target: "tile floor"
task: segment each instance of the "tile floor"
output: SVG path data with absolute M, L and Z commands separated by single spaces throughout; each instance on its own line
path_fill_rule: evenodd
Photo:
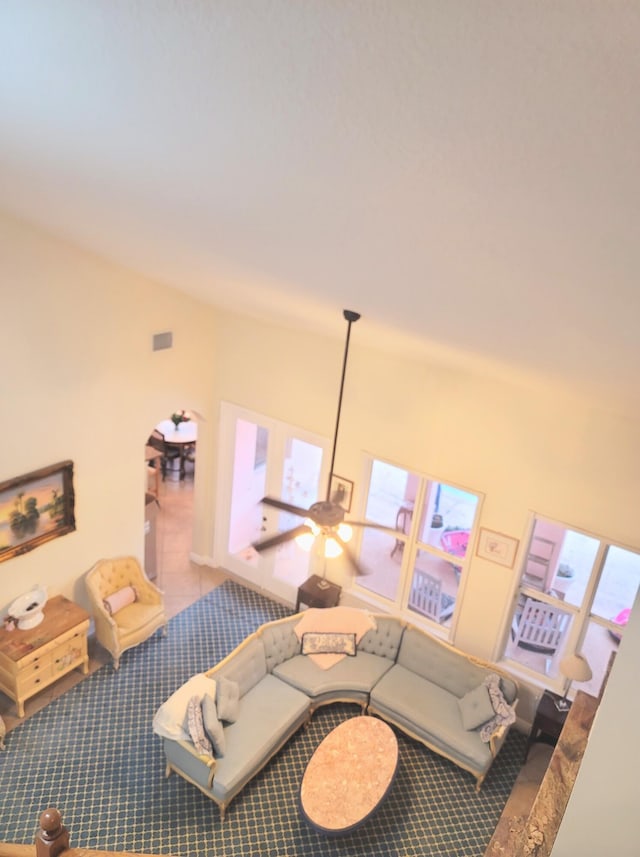
M 191 546 L 193 514 L 193 479 L 189 472 L 183 481 L 172 481 L 169 477 L 160 487 L 160 504 L 157 514 L 157 576 L 154 581 L 164 593 L 167 612 L 171 618 L 231 576 L 221 571 L 192 563 L 189 558 Z M 505 811 L 513 815 L 526 814 L 534 798 L 550 758 L 551 748 L 543 744 L 535 744 L 531 749 L 528 760 L 516 782 Z M 0 712 L 9 731 L 83 679 L 81 672 L 76 670 L 25 703 L 25 718 L 17 718 L 13 701 L 0 692 Z M 91 637 L 89 647 L 91 673 L 111 660 Z

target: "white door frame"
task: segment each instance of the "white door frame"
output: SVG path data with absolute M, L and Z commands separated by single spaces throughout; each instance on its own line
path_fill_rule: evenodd
M 215 565 L 223 568 L 293 605 L 296 600 L 297 588 L 309 575 L 309 562 L 312 555 L 303 553 L 292 541 L 259 554 L 252 550 L 229 553 L 229 539 L 231 522 L 237 421 L 243 420 L 266 428 L 269 432 L 265 478 L 265 494 L 276 497 L 281 496 L 286 444 L 289 439 L 297 439 L 322 449 L 322 460 L 317 497 L 311 499 L 321 499 L 328 476 L 329 458 L 329 439 L 227 402 L 221 402 L 215 506 L 216 510 L 213 557 Z M 262 528 L 256 527 L 250 541 L 278 532 L 279 509 L 264 505 L 261 510 Z M 282 567 L 283 563 L 291 565 L 291 579 L 284 579 L 276 574 L 276 567 Z

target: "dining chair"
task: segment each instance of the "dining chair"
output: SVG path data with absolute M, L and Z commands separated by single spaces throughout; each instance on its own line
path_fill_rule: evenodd
M 167 463 L 175 460 L 180 459 L 182 468 L 182 454 L 180 449 L 167 443 L 163 434 L 154 428 L 147 441 L 147 445 L 156 449 L 162 453 L 161 464 L 162 479 L 165 481 L 167 472 Z

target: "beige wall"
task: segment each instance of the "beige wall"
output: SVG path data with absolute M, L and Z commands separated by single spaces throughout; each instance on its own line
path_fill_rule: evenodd
M 2 284 L 0 352 L 0 482 L 67 458 L 74 461 L 77 531 L 0 564 L 0 612 L 4 613 L 13 599 L 37 583 L 45 584 L 51 594 L 63 593 L 84 603 L 84 593 L 77 580 L 100 557 L 124 554 L 143 555 L 145 473 L 142 448 L 154 424 L 178 407 L 193 407 L 210 418 L 201 428 L 205 461 L 212 466 L 207 439 L 213 431 L 213 400 L 215 313 L 210 308 L 102 262 L 13 221 L 4 218 L 0 222 L 0 280 Z M 174 349 L 152 353 L 151 334 L 166 330 L 174 332 Z M 211 497 L 205 480 L 198 480 L 199 505 L 210 510 Z M 195 537 L 202 553 L 209 552 L 208 534 L 199 526 Z
M 207 417 L 199 435 L 194 553 L 209 562 L 213 546 L 215 465 L 219 400 L 227 400 L 330 437 L 333 431 L 343 342 L 290 331 L 214 310 L 173 291 L 106 264 L 12 220 L 0 220 L 0 274 L 2 285 L 2 334 L 0 338 L 0 481 L 69 457 L 75 463 L 77 531 L 0 565 L 0 614 L 16 596 L 38 582 L 85 602 L 79 578 L 100 556 L 127 553 L 142 556 L 144 469 L 141 464 L 142 447 L 151 427 L 177 407 L 194 407 Z M 637 424 L 601 412 L 566 393 L 547 389 L 528 390 L 432 365 L 412 363 L 361 347 L 354 327 L 336 471 L 358 481 L 365 451 L 486 494 L 480 524 L 523 539 L 532 510 L 638 548 L 637 508 L 640 465 Z M 514 586 L 514 571 L 473 558 L 457 644 L 481 656 L 493 657 Z M 639 692 L 633 676 L 639 642 L 637 633 L 622 646 L 616 669 L 630 677 L 624 703 L 637 713 Z M 605 759 L 608 739 L 616 729 L 616 716 L 602 710 L 591 741 Z M 175 346 L 171 351 L 151 353 L 151 335 L 162 330 L 173 330 Z M 593 753 L 592 776 L 597 779 L 598 755 Z

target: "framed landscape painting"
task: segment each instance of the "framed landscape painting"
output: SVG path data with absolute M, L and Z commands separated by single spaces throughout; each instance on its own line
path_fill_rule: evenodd
M 64 461 L 0 483 L 0 562 L 25 553 L 46 542 L 75 530 L 73 474 L 73 461 Z

